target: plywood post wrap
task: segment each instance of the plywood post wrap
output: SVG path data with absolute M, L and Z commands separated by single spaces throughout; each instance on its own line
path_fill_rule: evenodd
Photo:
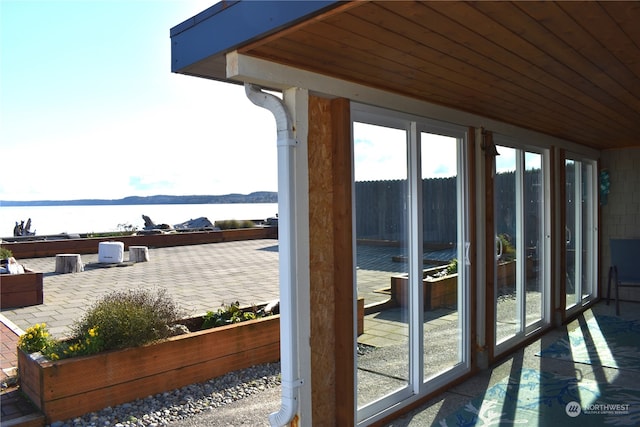
M 309 108 L 308 162 L 309 166 L 309 205 L 314 207 L 309 214 L 310 249 L 311 349 L 312 379 L 312 416 L 314 425 L 353 426 L 355 406 L 354 397 L 354 315 L 351 215 L 351 160 L 350 105 L 347 99 L 327 99 L 309 95 Z

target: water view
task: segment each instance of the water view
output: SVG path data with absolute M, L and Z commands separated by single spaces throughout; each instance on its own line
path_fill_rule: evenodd
M 277 216 L 277 203 L 233 203 L 231 204 L 204 204 L 132 205 L 84 206 L 36 206 L 0 207 L 0 237 L 12 236 L 15 222 L 26 221 L 31 218 L 31 231 L 35 231 L 37 235 L 41 235 L 65 233 L 89 233 L 94 232 L 117 231 L 126 226 L 132 226 L 142 230 L 144 226 L 143 214 L 149 217 L 157 224 L 163 223 L 173 225 L 201 217 L 206 217 L 212 222 L 220 220 L 236 219 L 241 220 L 247 219 L 254 220 Z

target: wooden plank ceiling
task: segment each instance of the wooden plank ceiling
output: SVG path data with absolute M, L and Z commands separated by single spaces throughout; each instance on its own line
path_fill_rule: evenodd
M 360 2 L 343 4 L 321 15 L 271 35 L 238 50 L 242 53 L 429 101 L 535 130 L 600 149 L 640 146 L 640 2 L 523 2 Z

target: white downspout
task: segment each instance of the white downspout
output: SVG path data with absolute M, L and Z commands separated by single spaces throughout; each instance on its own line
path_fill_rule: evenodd
M 275 96 L 264 92 L 258 87 L 245 82 L 245 91 L 247 96 L 254 104 L 270 111 L 275 117 L 277 128 L 278 173 L 278 210 L 280 305 L 280 340 L 282 401 L 280 411 L 269 415 L 271 426 L 280 427 L 288 425 L 296 414 L 298 409 L 298 388 L 303 384 L 303 380 L 298 378 L 297 341 L 298 333 L 297 329 L 298 317 L 296 306 L 297 263 L 295 247 L 296 243 L 294 161 L 294 150 L 296 146 L 290 114 L 283 101 Z

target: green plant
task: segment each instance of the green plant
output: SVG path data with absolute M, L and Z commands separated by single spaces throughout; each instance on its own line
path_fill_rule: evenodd
M 515 259 L 515 249 L 511 242 L 509 235 L 503 233 L 498 235 L 502 249 L 502 253 L 500 259 L 504 261 L 509 261 Z
M 91 238 L 103 238 L 118 237 L 129 236 L 135 233 L 135 231 L 112 231 L 108 232 L 103 232 L 97 233 L 93 232 L 86 235 L 86 237 Z
M 223 220 L 215 221 L 214 226 L 222 230 L 232 229 L 249 228 L 255 228 L 255 223 L 250 220 L 240 220 L 232 219 L 230 220 Z
M 19 337 L 18 342 L 18 347 L 22 350 L 28 353 L 40 352 L 46 354 L 55 344 L 55 340 L 51 338 L 44 322 L 40 324 L 36 324 L 26 330 L 24 334 Z
M 452 275 L 457 273 L 458 271 L 458 262 L 457 258 L 453 258 L 447 266 L 446 271 L 446 275 Z
M 0 247 L 0 259 L 7 259 L 13 256 L 13 255 L 12 251 L 6 248 L 2 247 Z
M 76 337 L 70 340 L 60 341 L 56 342 L 45 355 L 50 359 L 55 360 L 78 356 L 98 353 L 104 350 L 104 341 L 99 331 L 99 327 L 96 326 L 85 331 L 81 337 Z
M 87 350 L 100 351 L 138 346 L 169 337 L 171 333 L 170 327 L 180 316 L 180 311 L 177 305 L 168 295 L 165 290 L 159 290 L 153 291 L 141 289 L 123 291 L 115 291 L 104 296 L 91 307 L 80 320 L 74 323 L 72 330 L 75 342 L 81 343 Z M 92 336 L 91 330 L 99 332 L 98 336 Z
M 208 311 L 203 317 L 202 329 L 206 329 L 237 323 L 262 317 L 266 314 L 253 305 L 251 309 L 245 310 L 241 309 L 238 301 L 237 301 L 228 305 L 224 305 L 216 311 Z
M 97 353 L 103 349 L 102 340 L 97 327 L 92 328 L 85 332 L 83 336 L 77 337 L 62 341 L 58 341 L 52 338 L 46 327 L 46 323 L 41 323 L 28 328 L 26 332 L 19 337 L 18 346 L 20 349 L 28 353 L 40 352 L 44 356 L 53 361 L 66 358 Z
M 45 323 L 37 324 L 30 328 L 19 338 L 18 347 L 28 353 L 39 352 L 51 360 L 57 360 L 77 356 L 94 354 L 106 350 L 139 346 L 171 336 L 170 326 L 178 320 L 181 313 L 177 306 L 164 290 L 154 291 L 139 289 L 126 291 L 117 291 L 107 294 L 95 303 L 80 320 L 73 324 L 71 338 L 60 341 L 51 338 Z

